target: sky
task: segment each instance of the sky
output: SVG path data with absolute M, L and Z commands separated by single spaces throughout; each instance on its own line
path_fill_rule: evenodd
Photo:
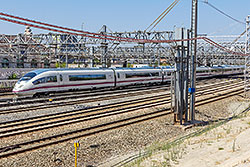
M 81 29 L 91 32 L 97 32 L 101 29 L 102 25 L 107 25 L 108 29 L 113 32 L 117 32 L 145 30 L 174 0 L 1 0 L 0 11 L 1 12 L 52 24 L 58 25 L 70 28 Z M 236 22 L 223 15 L 200 0 L 198 7 L 198 34 L 217 35 L 240 35 L 245 29 L 245 25 Z M 154 30 L 157 31 L 172 31 L 176 27 L 181 27 L 190 28 L 191 8 L 191 0 L 181 0 L 160 23 Z M 245 23 L 245 19 L 250 13 L 250 0 L 208 0 L 208 2 L 232 17 Z M 16 34 L 24 32 L 25 26 L 13 24 L 0 20 L 0 34 Z M 33 33 L 49 33 L 47 31 L 31 28 Z

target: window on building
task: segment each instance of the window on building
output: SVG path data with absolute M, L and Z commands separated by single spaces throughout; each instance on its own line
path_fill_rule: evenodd
M 37 68 L 37 61 L 34 59 L 32 59 L 31 62 L 31 68 Z
M 7 58 L 3 58 L 2 63 L 2 68 L 9 68 L 9 60 Z
M 17 61 L 17 68 L 24 68 L 24 57 L 19 58 L 18 56 Z
M 49 68 L 50 66 L 49 60 L 47 59 L 45 59 L 44 62 L 44 68 Z

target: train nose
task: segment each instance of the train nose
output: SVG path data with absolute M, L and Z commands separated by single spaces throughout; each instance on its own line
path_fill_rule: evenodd
M 23 89 L 24 85 L 22 84 L 17 84 L 19 83 L 15 84 L 15 85 L 12 91 L 13 93 L 18 95 Z

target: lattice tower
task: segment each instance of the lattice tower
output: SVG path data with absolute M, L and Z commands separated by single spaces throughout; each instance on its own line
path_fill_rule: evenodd
M 250 85 L 250 28 L 249 30 L 250 26 L 250 16 L 249 14 L 246 18 L 246 39 L 245 54 L 247 55 L 245 59 L 245 97 L 250 97 L 249 95 Z

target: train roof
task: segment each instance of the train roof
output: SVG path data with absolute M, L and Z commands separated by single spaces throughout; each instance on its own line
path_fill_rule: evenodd
M 31 71 L 32 72 L 36 73 L 37 75 L 48 71 L 70 71 L 85 70 L 110 70 L 107 68 L 52 68 L 50 69 L 39 69 Z
M 162 68 L 156 67 L 145 67 L 131 68 L 119 67 L 117 68 L 113 68 L 116 70 L 149 70 L 158 69 L 158 70 Z
M 59 68 L 43 69 L 37 69 L 30 72 L 33 72 L 37 74 L 37 75 L 48 71 L 69 71 L 86 70 L 109 70 L 113 69 L 122 70 L 127 70 L 144 69 L 174 69 L 174 67 L 170 66 L 165 66 L 155 67 L 143 66 L 145 67 L 129 68 L 122 67 L 108 68 L 77 68 Z M 202 66 L 196 68 L 201 69 L 208 69 L 215 68 L 213 69 L 220 68 L 243 68 L 246 66 L 242 65 L 224 65 L 220 66 L 216 65 L 212 67 L 208 67 Z
M 121 70 L 119 69 L 124 70 L 132 69 L 130 70 L 139 69 L 161 69 L 158 67 L 148 67 L 144 66 L 144 67 L 130 68 L 122 67 L 117 67 L 112 69 L 118 69 Z

